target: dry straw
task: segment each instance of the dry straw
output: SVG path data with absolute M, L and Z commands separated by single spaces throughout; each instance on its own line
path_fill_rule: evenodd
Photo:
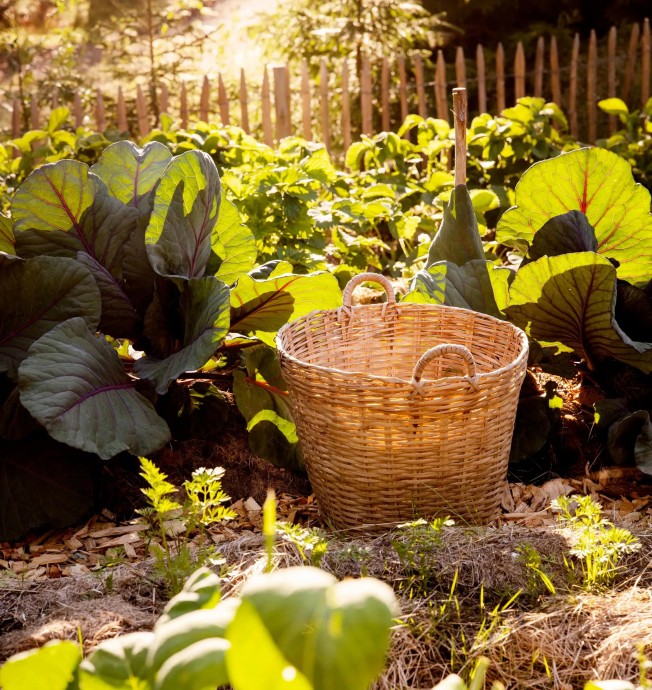
M 528 345 L 526 335 L 511 324 L 480 313 L 441 305 L 396 303 L 391 282 L 377 274 L 364 274 L 354 277 L 345 288 L 341 309 L 312 312 L 280 329 L 277 346 L 308 473 L 324 517 L 339 529 L 386 526 L 421 516 L 450 515 L 459 520 L 480 523 L 496 518 L 503 490 L 519 392 L 526 369 Z M 376 281 L 384 287 L 389 301 L 383 304 L 351 306 L 353 288 L 365 281 Z

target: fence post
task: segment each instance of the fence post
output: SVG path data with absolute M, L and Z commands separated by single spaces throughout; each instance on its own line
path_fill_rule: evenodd
M 199 115 L 201 121 L 206 122 L 208 121 L 210 112 L 210 84 L 208 76 L 204 75 L 200 97 L 200 110 Z
M 387 57 L 383 57 L 381 71 L 381 125 L 383 131 L 389 131 L 390 125 L 389 92 L 389 61 Z
M 351 144 L 351 125 L 350 102 L 349 79 L 349 70 L 348 61 L 345 57 L 342 67 L 342 108 L 341 123 L 344 151 L 347 151 Z
M 309 141 L 312 140 L 311 96 L 311 86 L 307 59 L 303 59 L 301 71 L 301 89 L 302 111 L 302 130 L 303 138 Z
M 276 139 L 279 140 L 291 134 L 290 118 L 290 114 L 287 107 L 289 87 L 285 65 L 278 65 L 273 67 L 274 85 L 274 101 L 276 124 Z
M 448 113 L 446 75 L 446 68 L 442 50 L 438 50 L 436 65 L 435 80 L 435 90 L 437 113 L 437 118 L 447 121 L 449 120 Z
M 30 127 L 34 130 L 39 129 L 40 125 L 40 108 L 38 102 L 38 97 L 36 93 L 33 93 L 30 98 Z
M 128 125 L 125 101 L 124 98 L 123 91 L 121 86 L 119 86 L 117 96 L 117 124 L 119 132 L 123 133 L 128 131 Z
M 543 94 L 543 79 L 544 67 L 545 45 L 545 40 L 543 36 L 539 36 L 537 42 L 535 58 L 535 62 L 534 87 L 533 92 L 535 97 L 541 97 Z
M 408 113 L 407 90 L 407 81 L 406 74 L 405 59 L 403 55 L 399 55 L 397 58 L 397 67 L 399 79 L 400 108 L 401 110 L 401 122 L 404 122 L 407 117 Z
M 607 78 L 607 94 L 610 99 L 616 96 L 616 59 L 617 37 L 617 30 L 615 26 L 611 26 L 608 34 L 607 63 L 608 61 L 607 69 L 608 73 Z M 609 133 L 612 134 L 617 130 L 617 117 L 614 115 L 609 115 Z
M 51 104 L 52 109 L 56 109 L 59 105 L 59 89 L 56 85 L 53 89 L 52 93 Z
M 240 82 L 239 97 L 241 116 L 241 127 L 248 135 L 250 132 L 248 105 L 248 93 L 244 68 L 241 68 L 240 73 Z
M 220 115 L 221 122 L 225 126 L 229 126 L 230 122 L 229 103 L 224 83 L 221 74 L 218 74 L 218 96 Z
M 517 46 L 514 67 L 514 81 L 515 101 L 518 101 L 518 99 L 524 97 L 526 92 L 525 87 L 525 72 L 526 72 L 524 51 L 522 42 L 518 41 Z
M 476 51 L 477 74 L 478 82 L 478 103 L 479 113 L 483 113 L 487 112 L 486 74 L 484 51 L 482 44 L 478 44 Z
M 362 133 L 371 136 L 373 132 L 372 107 L 372 92 L 370 64 L 368 56 L 364 55 L 362 58 L 360 81 L 361 89 L 361 129 Z
M 269 146 L 273 146 L 273 141 L 271 117 L 271 103 L 268 72 L 267 65 L 265 65 L 264 69 L 261 93 L 261 113 L 263 133 L 264 143 Z
M 75 123 L 75 128 L 80 128 L 83 124 L 83 112 L 81 98 L 79 93 L 75 93 L 73 104 L 73 115 Z
M 592 30 L 590 35 L 588 52 L 587 73 L 587 108 L 588 130 L 588 142 L 593 145 L 597 138 L 597 108 L 596 104 L 597 100 L 597 39 L 595 30 Z
M 649 18 L 645 18 L 643 24 L 643 29 L 641 41 L 642 57 L 641 82 L 641 106 L 644 107 L 649 99 L 650 91 L 650 73 L 651 51 L 650 22 Z
M 571 135 L 576 139 L 578 138 L 577 98 L 577 74 L 580 46 L 580 39 L 577 32 L 574 37 L 570 67 L 569 86 L 569 108 L 570 130 Z
M 20 137 L 22 132 L 22 105 L 20 99 L 14 97 L 13 101 L 12 112 L 12 138 L 15 139 Z
M 466 88 L 466 77 L 465 60 L 463 48 L 460 46 L 458 46 L 456 52 L 455 68 L 456 76 L 457 88 Z
M 500 113 L 506 108 L 505 83 L 504 56 L 504 51 L 502 43 L 499 41 L 496 52 L 496 86 L 497 108 L 498 113 Z
M 640 30 L 639 25 L 640 24 L 636 23 L 632 25 L 629 43 L 625 73 L 621 96 L 623 101 L 627 104 L 629 101 L 630 93 L 633 80 Z
M 424 83 L 424 74 L 423 61 L 420 55 L 416 55 L 414 58 L 415 86 L 416 85 L 417 98 L 418 114 L 425 119 L 426 116 L 426 103 Z
M 326 58 L 322 57 L 320 63 L 320 99 L 322 140 L 327 150 L 331 150 L 330 124 L 329 109 L 328 78 L 328 71 Z
M 158 99 L 159 107 L 159 114 L 165 113 L 169 113 L 169 91 L 167 86 L 164 82 L 160 84 L 159 101 Z
M 559 58 L 556 37 L 552 35 L 550 43 L 550 58 L 551 80 L 551 92 L 553 102 L 562 108 L 562 100 L 560 78 Z

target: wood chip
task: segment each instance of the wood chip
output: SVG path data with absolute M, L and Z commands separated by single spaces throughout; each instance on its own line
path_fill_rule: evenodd
M 130 543 L 127 542 L 123 544 L 124 551 L 128 558 L 132 559 L 136 559 L 137 557 L 137 553 L 135 549 Z
M 125 546 L 125 544 L 131 544 L 142 541 L 136 533 L 129 533 L 109 540 L 103 541 L 94 547 L 94 550 L 103 550 L 116 547 Z
M 69 555 L 65 553 L 61 554 L 44 554 L 31 559 L 29 563 L 29 569 L 33 569 L 42 566 L 63 563 L 67 562 L 69 559 Z
M 253 497 L 249 497 L 244 503 L 244 508 L 249 512 L 253 511 L 256 512 L 260 512 L 262 508 Z
M 107 537 L 116 537 L 122 535 L 146 530 L 147 526 L 143 524 L 130 524 L 132 525 L 115 526 L 107 529 L 95 530 L 89 533 L 89 537 L 97 539 Z

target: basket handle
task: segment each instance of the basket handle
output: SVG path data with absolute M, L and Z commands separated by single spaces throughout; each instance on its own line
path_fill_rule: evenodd
M 417 362 L 414 368 L 411 383 L 414 388 L 413 394 L 420 394 L 424 393 L 421 378 L 427 365 L 437 357 L 448 354 L 455 354 L 461 356 L 466 365 L 467 373 L 465 379 L 476 392 L 477 390 L 477 377 L 475 361 L 472 354 L 468 348 L 462 345 L 454 344 L 440 344 L 426 351 Z
M 387 304 L 395 304 L 396 300 L 394 290 L 390 281 L 384 275 L 369 272 L 356 275 L 348 282 L 343 292 L 343 307 L 348 310 L 351 308 L 352 294 L 355 288 L 363 282 L 375 282 L 381 285 L 387 294 Z

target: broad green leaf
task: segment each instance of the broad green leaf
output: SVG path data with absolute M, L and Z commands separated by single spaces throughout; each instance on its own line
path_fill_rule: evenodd
M 27 357 L 19 368 L 19 382 L 22 404 L 48 431 L 53 438 L 76 448 L 97 454 L 103 459 L 108 459 L 126 450 L 135 455 L 145 455 L 162 447 L 171 437 L 166 424 L 156 413 L 151 403 L 135 390 L 135 381 L 126 374 L 116 353 L 105 340 L 96 338 L 88 329 L 83 319 L 76 317 L 61 323 L 32 344 Z
M 604 112 L 608 114 L 621 116 L 625 118 L 629 115 L 629 110 L 626 104 L 621 99 L 615 98 L 609 98 L 598 101 L 598 107 Z
M 136 632 L 120 636 L 101 643 L 80 666 L 80 675 L 79 686 L 80 690 L 151 690 L 147 678 L 146 658 L 153 636 L 151 632 Z
M 221 197 L 221 187 L 218 173 L 212 158 L 202 151 L 192 150 L 173 158 L 161 178 L 155 193 L 153 210 L 145 236 L 149 258 L 153 268 L 159 275 L 191 278 L 202 277 L 211 254 L 211 235 L 218 219 Z
M 246 372 L 238 371 L 234 373 L 233 391 L 238 409 L 245 419 L 249 433 L 249 443 L 255 454 L 268 460 L 276 465 L 298 469 L 303 467 L 301 453 L 296 434 L 296 429 L 288 403 L 288 394 L 281 376 L 280 366 L 274 350 L 268 347 L 264 346 L 247 350 L 245 357 Z
M 533 260 L 545 256 L 555 256 L 566 253 L 590 251 L 591 252 L 598 252 L 598 245 L 595 230 L 589 223 L 586 215 L 578 211 L 572 211 L 555 217 L 547 221 L 535 235 L 528 252 L 528 257 Z
M 48 122 L 48 131 L 50 135 L 54 135 L 66 122 L 70 114 L 70 108 L 63 106 L 55 108 L 51 111 Z
M 325 185 L 332 183 L 337 177 L 337 173 L 332 163 L 328 152 L 325 147 L 321 147 L 311 153 L 301 161 L 301 166 L 306 173 L 312 178 L 317 180 Z
M 619 326 L 634 340 L 645 342 L 652 341 L 652 290 L 639 288 L 618 280 L 615 314 Z
M 138 208 L 146 197 L 155 187 L 170 162 L 172 155 L 166 146 L 158 142 L 150 142 L 141 149 L 131 142 L 127 141 L 120 141 L 109 146 L 105 149 L 97 163 L 90 168 L 91 172 L 96 174 L 105 184 L 110 194 L 124 204 Z
M 271 260 L 254 268 L 247 274 L 252 278 L 259 280 L 280 276 L 292 273 L 293 269 L 292 265 L 290 262 L 282 260 Z
M 203 567 L 195 571 L 186 581 L 181 591 L 171 599 L 165 607 L 162 614 L 156 624 L 156 628 L 177 617 L 196 610 L 215 608 L 221 599 L 220 578 L 207 568 Z
M 233 283 L 243 274 L 252 269 L 255 263 L 257 252 L 254 234 L 242 223 L 240 215 L 234 204 L 224 198 L 221 204 L 217 223 L 212 234 L 212 251 L 219 261 L 219 266 L 210 269 L 215 271 L 215 276 L 229 285 Z
M 595 424 L 601 428 L 606 429 L 623 417 L 628 413 L 627 401 L 623 398 L 608 398 L 599 400 L 594 403 L 594 418 Z
M 28 257 L 43 254 L 76 258 L 79 251 L 87 253 L 107 269 L 110 275 L 117 279 L 121 278 L 121 265 L 124 245 L 135 230 L 138 217 L 138 211 L 123 204 L 109 195 L 104 183 L 95 175 L 88 172 L 88 165 L 70 160 L 64 160 L 56 163 L 45 165 L 30 174 L 14 196 L 11 208 L 16 239 L 16 249 L 19 256 Z
M 235 597 L 223 600 L 211 609 L 199 609 L 176 617 L 161 625 L 157 625 L 154 632 L 154 636 L 150 643 L 147 660 L 147 665 L 151 675 L 155 675 L 172 656 L 198 641 L 210 638 L 223 638 L 228 627 L 235 615 L 240 602 Z
M 227 674 L 226 661 L 225 656 L 228 652 L 230 645 L 225 639 L 213 637 L 196 642 L 183 649 L 168 659 L 158 672 L 152 686 L 152 690 L 214 690 L 217 686 L 221 687 L 229 685 L 230 680 Z
M 389 643 L 389 632 L 396 609 L 396 600 L 390 587 L 380 581 L 368 578 L 338 582 L 329 573 L 308 567 L 289 568 L 249 580 L 242 589 L 241 600 L 252 603 L 263 624 L 287 661 L 305 676 L 316 690 L 366 690 L 383 667 Z
M 99 289 L 101 301 L 101 316 L 99 324 L 99 330 L 108 335 L 135 340 L 139 334 L 141 319 L 125 290 L 123 284 L 115 280 L 107 270 L 97 261 L 92 257 L 84 252 L 78 252 L 77 259 L 79 263 L 86 267 L 92 275 Z
M 15 541 L 31 531 L 45 526 L 52 528 L 63 528 L 82 520 L 90 513 L 93 501 L 93 476 L 96 472 L 97 458 L 56 442 L 45 434 L 37 434 L 17 442 L 0 442 L 0 541 Z
M 15 255 L 15 240 L 12 225 L 12 220 L 0 212 L 0 253 L 11 255 Z
M 611 425 L 608 432 L 608 448 L 612 459 L 619 465 L 635 465 L 644 473 L 652 476 L 652 425 L 649 412 L 645 410 L 639 410 L 626 415 Z
M 227 638 L 231 644 L 226 654 L 226 662 L 229 680 L 235 690 L 299 690 L 313 690 L 313 687 L 302 673 L 285 658 L 266 628 L 252 603 L 245 600 L 241 604 L 236 615 L 227 632 Z M 250 663 L 255 658 L 257 663 Z
M 635 284 L 648 281 L 652 273 L 652 253 L 648 250 L 652 239 L 652 215 L 650 211 L 650 193 L 642 186 L 634 182 L 630 165 L 626 160 L 610 151 L 594 148 L 583 148 L 534 164 L 523 176 L 516 187 L 516 205 L 507 211 L 498 223 L 496 237 L 498 242 L 519 247 L 524 251 L 531 244 L 536 233 L 550 219 L 574 210 L 584 213 L 595 231 L 598 244 L 598 252 L 619 262 L 618 276 Z
M 584 686 L 584 690 L 636 690 L 636 686 L 630 682 L 622 680 L 597 680 L 587 682 Z
M 5 690 L 61 690 L 66 690 L 72 682 L 77 668 L 81 660 L 81 654 L 79 646 L 71 641 L 56 640 L 47 643 L 40 648 L 17 654 L 9 658 L 0 669 L 0 686 Z
M 322 272 L 305 275 L 284 275 L 257 281 L 249 275 L 242 276 L 235 287 L 231 290 L 231 332 L 243 334 L 251 334 L 267 344 L 273 345 L 276 333 L 285 324 L 314 310 L 336 308 L 341 305 L 341 292 L 336 278 L 331 274 Z
M 465 185 L 459 185 L 453 189 L 449 202 L 445 208 L 442 224 L 429 249 L 427 265 L 442 261 L 447 261 L 460 266 L 469 261 L 476 259 L 484 259 L 484 251 L 478 228 L 477 219 L 469 193 Z
M 81 317 L 93 331 L 98 325 L 101 310 L 100 293 L 89 270 L 70 258 L 42 256 L 14 263 L 0 271 L 0 360 L 0 371 L 6 371 L 12 380 L 16 381 L 18 367 L 25 357 L 31 344 L 56 325 L 72 317 Z
M 409 302 L 430 302 L 468 309 L 499 317 L 500 313 L 495 298 L 490 273 L 497 272 L 505 272 L 509 270 L 495 267 L 483 259 L 467 261 L 462 267 L 446 261 L 440 261 L 419 272 L 415 277 L 412 291 L 402 300 Z
M 184 372 L 200 368 L 209 360 L 229 330 L 230 316 L 229 288 L 220 280 L 210 277 L 191 279 L 184 284 L 179 301 L 180 315 L 183 326 L 183 337 L 181 349 L 162 360 L 151 357 L 144 357 L 135 363 L 134 372 L 142 378 L 149 379 L 154 383 L 159 394 L 165 393 L 171 382 Z
M 589 368 L 594 369 L 600 361 L 610 357 L 639 368 L 646 373 L 652 372 L 652 343 L 635 342 L 625 334 L 616 322 L 614 314 L 616 295 L 616 270 L 606 258 L 591 252 L 583 252 L 541 258 L 522 267 L 518 272 L 510 288 L 510 304 L 505 313 L 517 325 L 526 329 L 531 336 L 545 344 L 562 345 L 574 351 L 586 360 Z
M 39 431 L 42 427 L 30 415 L 20 402 L 19 390 L 16 385 L 3 400 L 0 396 L 0 439 L 11 441 L 16 441 L 21 440 Z

